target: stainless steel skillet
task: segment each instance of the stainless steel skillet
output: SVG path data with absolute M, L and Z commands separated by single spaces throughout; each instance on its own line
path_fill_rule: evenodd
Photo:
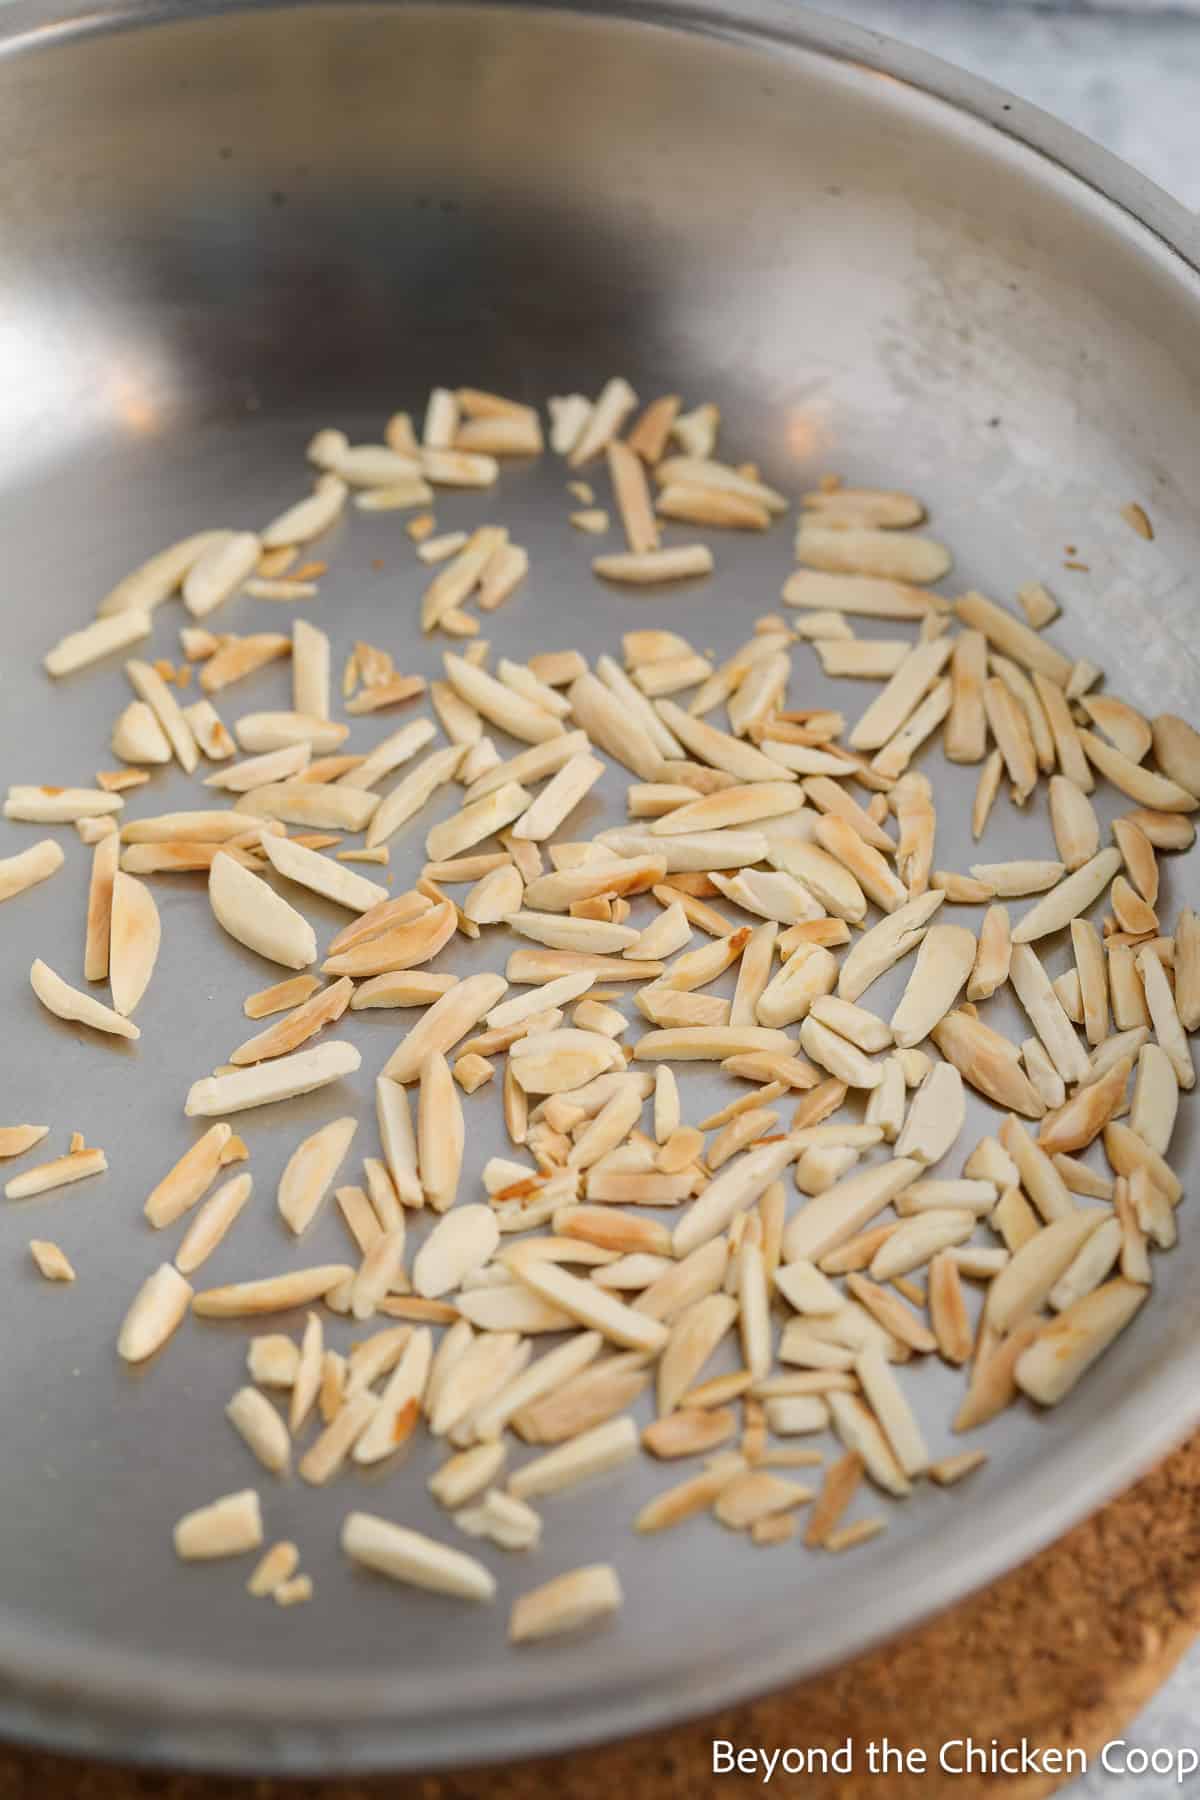
M 1060 640 L 1095 658 L 1135 703 L 1195 714 L 1200 284 L 1195 223 L 1146 183 L 1056 123 L 925 56 L 784 5 L 467 6 L 101 7 L 75 17 L 17 0 L 0 20 L 0 359 L 4 638 L 0 666 L 0 770 L 6 780 L 81 780 L 107 763 L 107 728 L 126 695 L 118 664 L 52 695 L 34 671 L 40 653 L 140 556 L 201 523 L 258 523 L 299 491 L 306 437 L 328 421 L 368 436 L 395 405 L 418 406 L 431 381 L 470 381 L 537 398 L 623 372 L 647 395 L 667 388 L 722 401 L 725 440 L 793 493 L 827 468 L 920 491 L 959 558 L 955 578 L 1004 596 L 1035 575 L 1062 593 Z M 1047 1419 L 1016 1412 L 986 1434 L 993 1462 L 973 1488 L 893 1509 L 887 1537 L 847 1560 L 757 1554 L 702 1522 L 673 1538 L 637 1543 L 626 1522 L 656 1478 L 643 1471 L 547 1507 L 547 1543 L 535 1566 L 502 1566 L 504 1593 L 611 1549 L 630 1599 L 614 1629 L 565 1648 L 512 1656 L 502 1648 L 502 1607 L 484 1617 L 352 1577 L 334 1547 L 341 1514 L 358 1502 L 439 1530 L 421 1458 L 381 1482 L 270 1496 L 270 1530 L 299 1539 L 319 1597 L 303 1616 L 250 1605 L 241 1568 L 179 1571 L 168 1526 L 184 1508 L 247 1479 L 220 1409 L 239 1379 L 244 1333 L 192 1331 L 137 1381 L 113 1366 L 112 1335 L 131 1289 L 162 1252 L 138 1225 L 143 1194 L 184 1143 L 181 1092 L 238 1040 L 240 997 L 266 977 L 199 932 L 204 900 L 189 881 L 162 893 L 167 945 L 135 1052 L 110 1055 L 39 1015 L 24 983 L 29 958 L 81 932 L 83 852 L 64 835 L 72 871 L 0 920 L 3 1112 L 79 1128 L 111 1154 L 106 1180 L 0 1216 L 7 1437 L 0 1469 L 0 1723 L 14 1733 L 103 1753 L 296 1771 L 478 1760 L 560 1747 L 662 1723 L 811 1672 L 897 1630 L 1024 1557 L 1134 1475 L 1196 1421 L 1200 1363 L 1192 1316 L 1200 1242 L 1184 1210 L 1181 1248 L 1161 1264 L 1156 1302 L 1068 1406 Z M 786 536 L 718 548 L 719 579 L 660 603 L 601 593 L 565 523 L 560 469 L 507 474 L 499 510 L 535 552 L 534 579 L 492 633 L 505 647 L 607 647 L 631 619 L 672 624 L 721 651 L 775 603 L 789 561 Z M 320 607 L 340 651 L 364 635 L 428 673 L 435 655 L 414 633 L 415 568 L 394 518 L 345 532 Z M 261 1206 L 212 1264 L 217 1280 L 280 1256 L 269 1195 L 290 1146 L 340 1105 L 316 1099 L 251 1129 Z M 82 1270 L 76 1290 L 48 1293 L 26 1273 L 29 1236 L 57 1236 Z M 923 1418 L 943 1446 L 956 1383 L 921 1383 Z M 363 1027 L 364 1078 L 391 1046 L 395 1024 Z M 1145 545 L 1117 515 L 1130 498 L 1148 507 L 1157 537 Z M 285 677 L 267 674 L 235 706 L 284 704 Z M 230 623 L 270 629 L 273 609 L 239 601 Z M 445 525 L 486 515 L 483 502 L 439 505 Z M 161 614 L 153 653 L 174 653 L 176 617 Z M 1167 916 L 1184 898 L 1188 867 L 1168 874 Z M 312 1238 L 319 1255 L 341 1248 L 332 1218 Z M 962 827 L 944 837 L 947 862 L 966 862 Z M 179 806 L 185 785 L 164 779 L 154 801 Z M 806 695 L 855 699 L 805 673 Z M 993 854 L 1018 842 L 998 813 Z M 1186 1175 L 1192 1144 L 1184 1121 L 1175 1145 Z

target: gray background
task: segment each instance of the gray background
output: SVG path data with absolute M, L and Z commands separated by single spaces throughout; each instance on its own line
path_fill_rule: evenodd
M 1035 10 L 994 0 L 840 0 L 836 10 L 857 22 L 915 44 L 990 79 L 1054 113 L 1134 165 L 1192 208 L 1200 208 L 1200 6 L 1193 0 L 1167 7 L 1145 0 Z M 1200 1643 L 1124 1735 L 1147 1750 L 1200 1743 Z M 1183 1792 L 1173 1775 L 1116 1776 L 1095 1769 L 1065 1790 L 1069 1800 L 1136 1794 L 1139 1800 L 1159 1800 Z

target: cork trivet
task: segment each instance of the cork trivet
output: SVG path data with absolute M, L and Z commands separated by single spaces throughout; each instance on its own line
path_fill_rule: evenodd
M 688 1727 L 599 1750 L 500 1769 L 421 1778 L 281 1783 L 128 1770 L 14 1749 L 0 1752 L 0 1800 L 319 1800 L 612 1800 L 702 1800 L 802 1794 L 813 1800 L 1037 1800 L 1070 1778 L 950 1775 L 937 1772 L 937 1747 L 952 1739 L 1082 1747 L 1089 1758 L 1142 1708 L 1200 1629 L 1200 1442 L 1196 1436 L 1132 1489 L 1026 1565 L 902 1640 L 855 1661 L 832 1676 Z M 711 1744 L 714 1737 L 753 1747 L 841 1745 L 848 1736 L 855 1742 L 857 1770 L 851 1776 L 776 1776 L 764 1790 L 761 1776 L 711 1775 Z M 870 1777 L 861 1747 L 884 1738 L 931 1753 L 926 1773 Z

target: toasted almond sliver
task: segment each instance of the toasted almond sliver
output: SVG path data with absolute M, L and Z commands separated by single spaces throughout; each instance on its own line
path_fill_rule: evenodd
M 528 1500 L 561 1491 L 581 1481 L 621 1466 L 636 1454 L 638 1439 L 637 1429 L 632 1418 L 626 1415 L 605 1422 L 579 1434 L 523 1466 L 509 1478 L 508 1491 L 515 1499 Z
M 383 1074 L 393 1082 L 406 1083 L 418 1079 L 423 1062 L 432 1054 L 447 1054 L 499 1000 L 507 985 L 503 977 L 490 974 L 479 974 L 460 981 L 431 1006 L 400 1044 L 384 1067 Z
M 362 1512 L 351 1512 L 342 1525 L 341 1546 L 350 1559 L 400 1582 L 463 1599 L 486 1601 L 494 1597 L 496 1581 L 479 1561 L 410 1529 Z
M 857 1396 L 834 1391 L 827 1396 L 835 1431 L 847 1450 L 858 1454 L 867 1474 L 883 1490 L 902 1498 L 910 1492 L 910 1485 L 873 1415 Z M 827 1530 L 823 1541 L 828 1542 Z
M 701 1474 L 661 1493 L 643 1507 L 635 1519 L 635 1529 L 643 1534 L 670 1528 L 711 1507 L 724 1487 L 745 1471 L 745 1460 L 735 1452 L 720 1453 L 711 1466 Z
M 632 449 L 617 441 L 608 444 L 606 453 L 613 494 L 631 552 L 640 554 L 657 550 L 659 543 L 659 532 L 642 463 Z
M 1062 689 L 1066 687 L 1071 671 L 1070 661 L 1015 616 L 975 591 L 955 602 L 955 611 L 966 626 L 982 631 L 994 647 L 1021 665 L 1048 678 Z
M 1020 1388 L 1038 1403 L 1047 1406 L 1057 1404 L 1072 1389 L 1083 1374 L 1121 1332 L 1147 1297 L 1149 1288 L 1119 1277 L 1103 1285 L 1076 1301 L 1041 1331 L 1016 1362 L 1015 1379 Z
M 1142 981 L 1145 1000 L 1158 1041 L 1170 1061 L 1180 1087 L 1188 1091 L 1195 1085 L 1196 1077 L 1189 1044 L 1177 1011 L 1174 996 L 1161 962 L 1149 949 L 1142 949 L 1136 953 L 1135 964 Z
M 347 1153 L 357 1126 L 357 1119 L 348 1116 L 331 1122 L 303 1140 L 291 1156 L 280 1179 L 277 1202 L 281 1216 L 293 1232 L 298 1235 L 308 1227 L 328 1192 Z
M 286 1473 L 290 1462 L 290 1440 L 287 1427 L 276 1409 L 257 1387 L 247 1386 L 237 1391 L 225 1408 L 226 1416 L 264 1467 L 276 1474 Z
M 205 1078 L 194 1083 L 188 1094 L 185 1109 L 186 1116 L 212 1116 L 272 1103 L 312 1091 L 354 1072 L 362 1063 L 358 1049 L 349 1043 L 334 1041 L 234 1073 Z
M 40 959 L 35 959 L 30 969 L 30 982 L 35 994 L 48 1011 L 69 1022 L 83 1023 L 103 1033 L 136 1040 L 141 1035 L 138 1028 L 118 1013 L 90 996 L 71 987 Z
M 70 632 L 44 654 L 41 664 L 48 675 L 71 675 L 95 662 L 149 635 L 149 614 L 129 608 L 104 619 L 96 619 L 77 632 Z
M 184 1275 L 190 1275 L 200 1266 L 220 1243 L 251 1196 L 253 1179 L 247 1172 L 226 1182 L 199 1208 L 176 1252 L 176 1266 Z
M 215 918 L 229 934 L 259 954 L 290 968 L 303 968 L 316 960 L 316 936 L 307 921 L 260 878 L 241 866 L 227 853 L 215 856 L 209 874 L 209 898 Z
M 947 638 L 916 646 L 851 731 L 848 741 L 852 748 L 865 751 L 879 749 L 899 730 L 941 673 L 951 653 L 952 645 Z
M 117 1343 L 118 1354 L 127 1362 L 134 1363 L 144 1361 L 162 1347 L 183 1321 L 193 1297 L 193 1288 L 170 1263 L 164 1263 L 145 1280 L 128 1309 L 119 1331 Z
M 251 791 L 242 800 L 243 809 L 258 817 L 325 831 L 360 831 L 371 821 L 380 803 L 375 795 L 323 782 L 318 783 L 304 777 L 275 783 Z
M 64 854 L 57 840 L 46 838 L 24 851 L 0 861 L 0 901 L 9 899 L 47 879 L 57 871 L 64 861 Z M 103 973 L 94 977 L 85 967 L 85 978 L 90 979 L 103 979 Z M 96 846 L 98 854 L 104 840 Z M 116 851 L 109 851 L 110 860 Z
M 230 1061 L 233 1066 L 251 1065 L 289 1053 L 299 1048 L 326 1025 L 340 1018 L 350 1001 L 354 984 L 346 977 L 318 991 L 285 1018 L 245 1042 L 232 1053 Z
M 1068 1083 L 1084 1080 L 1088 1072 L 1087 1058 L 1056 996 L 1040 960 L 1026 941 L 1013 942 L 1009 981 L 1060 1076 Z
M 922 941 L 928 921 L 942 903 L 943 895 L 932 890 L 918 899 L 910 901 L 865 933 L 842 962 L 837 988 L 839 996 L 856 1002 L 870 984 Z
M 4 807 L 4 817 L 19 822 L 54 824 L 67 823 L 118 813 L 124 808 L 124 802 L 120 794 L 106 793 L 102 789 L 45 787 L 14 785 L 9 788 Z
M 247 1590 L 253 1597 L 265 1597 L 273 1594 L 290 1581 L 298 1565 L 300 1552 L 294 1542 L 282 1540 L 272 1546 L 264 1555 L 253 1572 L 247 1584 Z
M 635 1312 L 613 1296 L 597 1289 L 591 1284 L 552 1264 L 537 1262 L 527 1258 L 517 1258 L 509 1262 L 517 1279 L 542 1299 L 559 1308 L 586 1327 L 599 1331 L 611 1341 L 625 1348 L 657 1351 L 667 1342 L 667 1329 L 657 1320 Z
M 221 1163 L 222 1155 L 232 1136 L 230 1126 L 219 1122 L 205 1132 L 158 1184 L 147 1199 L 144 1210 L 146 1218 L 157 1229 L 176 1221 L 200 1199 L 214 1178 Z
M 415 968 L 431 960 L 454 936 L 457 920 L 452 902 L 442 901 L 402 923 L 348 942 L 335 954 L 328 956 L 322 967 L 324 973 L 358 978 L 399 974 Z M 400 919 L 408 908 L 399 908 L 394 916 Z
M 930 1461 L 928 1449 L 916 1418 L 878 1345 L 872 1344 L 860 1353 L 854 1366 L 867 1400 L 879 1421 L 902 1470 L 910 1478 L 926 1472 Z
M 259 1496 L 253 1489 L 248 1489 L 224 1497 L 181 1518 L 174 1527 L 173 1541 L 176 1553 L 183 1560 L 210 1559 L 239 1554 L 261 1546 L 263 1534 Z
M 200 758 L 194 736 L 177 703 L 163 679 L 152 666 L 138 659 L 131 659 L 125 665 L 125 673 L 138 698 L 149 706 L 178 761 L 187 773 L 193 773 Z
M 846 1243 L 921 1173 L 922 1164 L 910 1159 L 894 1159 L 888 1163 L 849 1176 L 810 1201 L 789 1222 L 784 1234 L 783 1252 L 789 1262 L 801 1260 L 818 1261 L 829 1252 Z M 707 1200 L 711 1187 L 702 1198 Z
M 192 1311 L 198 1316 L 220 1318 L 247 1317 L 291 1309 L 323 1296 L 354 1272 L 345 1264 L 325 1264 L 284 1274 L 199 1292 L 192 1299 Z
M 1132 1064 L 1131 1058 L 1124 1058 L 1101 1078 L 1077 1090 L 1070 1100 L 1042 1122 L 1038 1136 L 1039 1146 L 1049 1154 L 1083 1149 L 1097 1137 L 1124 1099 Z
M 953 1005 L 959 990 L 971 975 L 976 955 L 976 940 L 967 928 L 936 923 L 925 934 L 902 998 L 891 1019 L 891 1030 L 897 1044 L 903 1047 L 914 1047 L 930 1034 Z
M 0 1159 L 13 1158 L 23 1154 L 40 1142 L 48 1135 L 49 1127 L 34 1125 L 18 1125 L 10 1127 L 0 1127 Z
M 798 562 L 823 572 L 874 577 L 881 580 L 924 584 L 939 580 L 951 567 L 951 556 L 941 545 L 930 540 L 857 526 L 820 526 L 803 517 L 796 533 L 795 551 Z
M 158 910 L 148 889 L 131 875 L 118 869 L 113 878 L 110 934 L 109 977 L 115 1010 L 126 1018 L 136 1009 L 150 980 L 159 951 L 161 932 Z
M 1134 800 L 1138 806 L 1159 811 L 1188 813 L 1200 806 L 1200 798 L 1167 776 L 1150 771 L 1092 732 L 1080 730 L 1077 735 L 1088 760 L 1115 786 Z
M 714 1516 L 729 1529 L 744 1530 L 776 1513 L 792 1510 L 812 1498 L 812 1490 L 773 1474 L 767 1470 L 753 1468 L 736 1476 L 722 1488 L 713 1505 Z

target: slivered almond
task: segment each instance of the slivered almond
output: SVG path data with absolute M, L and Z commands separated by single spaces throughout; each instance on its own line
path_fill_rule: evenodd
M 210 1116 L 273 1103 L 313 1091 L 355 1071 L 361 1065 L 361 1055 L 353 1045 L 337 1041 L 273 1060 L 250 1069 L 202 1079 L 191 1085 L 185 1105 L 186 1116 Z
M 574 716 L 589 738 L 643 781 L 654 780 L 661 766 L 662 754 L 640 717 L 632 716 L 605 684 L 588 671 L 576 678 L 568 693 Z
M 138 698 L 149 707 L 177 759 L 187 773 L 193 774 L 199 759 L 195 738 L 167 684 L 152 666 L 138 659 L 131 659 L 125 665 L 125 673 Z
M 66 1253 L 47 1238 L 31 1238 L 28 1249 L 39 1275 L 49 1282 L 75 1282 L 76 1274 Z
M 44 839 L 27 850 L 0 861 L 0 902 L 12 898 L 47 879 L 57 871 L 64 861 L 64 854 L 59 844 L 53 839 Z M 104 971 L 94 977 L 85 966 L 85 979 L 103 979 Z M 107 853 L 110 861 L 115 855 L 115 847 Z M 100 840 L 96 847 L 98 855 L 104 840 Z
M 230 1127 L 223 1122 L 209 1128 L 154 1189 L 145 1203 L 144 1212 L 150 1223 L 159 1229 L 177 1220 L 198 1201 L 211 1183 L 221 1165 L 221 1157 L 232 1136 Z
M 71 987 L 40 959 L 35 959 L 30 969 L 30 983 L 36 996 L 47 1010 L 65 1021 L 84 1024 L 107 1034 L 132 1039 L 140 1038 L 140 1030 L 118 1013 L 90 996 Z
M 1009 981 L 1060 1076 L 1068 1083 L 1083 1080 L 1087 1073 L 1087 1059 L 1038 958 L 1026 941 L 1013 943 Z
M 1164 713 L 1156 716 L 1152 723 L 1153 746 L 1155 758 L 1165 776 L 1190 793 L 1195 794 L 1200 790 L 1200 735 L 1185 721 L 1174 715 Z
M 347 1153 L 357 1126 L 356 1118 L 346 1117 L 331 1122 L 304 1140 L 291 1155 L 280 1180 L 277 1198 L 280 1215 L 297 1236 L 307 1228 L 328 1192 Z
M 1079 705 L 1084 714 L 1130 762 L 1141 763 L 1151 748 L 1153 737 L 1151 726 L 1146 719 L 1131 706 L 1111 695 L 1085 695 L 1080 698 Z
M 879 851 L 889 855 L 894 853 L 895 845 L 879 825 L 828 776 L 809 776 L 802 784 L 806 796 L 820 812 L 835 814 L 853 827 L 866 842 Z
M 19 1125 L 10 1127 L 0 1127 L 0 1159 L 7 1159 L 21 1155 L 44 1139 L 48 1133 L 49 1127 L 30 1125 Z
M 291 1309 L 323 1296 L 353 1273 L 346 1264 L 327 1264 L 291 1272 L 286 1275 L 265 1278 L 198 1292 L 192 1300 L 192 1310 L 197 1316 L 220 1318 L 247 1317 Z
M 1007 909 L 1001 905 L 992 905 L 987 910 L 981 928 L 974 965 L 967 983 L 967 999 L 972 1002 L 988 998 L 1004 985 L 1008 979 L 1011 955 L 1010 925 Z
M 89 981 L 101 981 L 107 978 L 110 964 L 113 893 L 118 871 L 119 841 L 114 833 L 98 841 L 94 848 L 88 896 L 84 965 L 85 978 Z M 62 862 L 62 851 L 55 845 L 58 861 Z
M 653 836 L 675 836 L 683 833 L 702 832 L 743 825 L 796 812 L 805 804 L 803 795 L 795 784 L 781 781 L 759 781 L 746 786 L 737 786 L 691 800 L 657 820 L 650 830 Z
M 1113 821 L 1112 828 L 1114 839 L 1124 858 L 1125 866 L 1140 897 L 1152 908 L 1158 898 L 1159 884 L 1159 870 L 1153 847 L 1139 826 L 1130 818 L 1120 818 Z
M 193 1297 L 193 1288 L 170 1263 L 164 1263 L 145 1280 L 126 1313 L 118 1334 L 117 1348 L 122 1360 L 132 1363 L 144 1361 L 159 1350 L 178 1328 L 186 1314 Z
M 916 960 L 900 1002 L 891 1019 L 891 1030 L 896 1043 L 903 1047 L 912 1047 L 931 1034 L 953 1005 L 956 995 L 972 973 L 976 954 L 976 942 L 973 934 L 965 927 L 937 924 L 929 928 L 918 949 Z
M 606 450 L 607 462 L 615 500 L 630 551 L 640 554 L 656 550 L 659 545 L 659 533 L 642 463 L 632 449 L 617 441 L 610 441 Z
M 384 1066 L 383 1073 L 394 1082 L 407 1083 L 417 1079 L 425 1059 L 432 1054 L 447 1054 L 499 1000 L 507 985 L 503 977 L 486 973 L 464 978 L 433 1004 L 402 1041 Z
M 250 1198 L 252 1190 L 252 1177 L 247 1173 L 228 1180 L 199 1208 L 176 1252 L 175 1263 L 182 1274 L 190 1275 L 200 1266 L 220 1243 Z
M 216 652 L 204 662 L 200 675 L 200 687 L 206 695 L 215 694 L 275 661 L 292 655 L 292 639 L 287 635 L 276 633 L 261 633 L 243 637 L 229 636 L 222 639 Z
M 291 968 L 303 968 L 316 960 L 316 937 L 307 921 L 263 881 L 225 854 L 215 856 L 209 874 L 209 898 L 215 918 L 229 934 L 259 954 Z
M 821 490 L 804 494 L 800 501 L 805 510 L 814 512 L 830 522 L 894 528 L 920 523 L 925 518 L 925 509 L 920 501 L 906 493 L 839 487 L 830 491 Z
M 600 894 L 629 894 L 641 892 L 661 881 L 666 871 L 665 856 L 651 852 L 640 856 L 611 855 L 568 869 L 541 876 L 527 885 L 524 898 L 525 907 L 534 912 L 565 912 L 573 902 Z M 630 940 L 626 937 L 624 947 L 628 947 Z
M 241 1554 L 261 1546 L 263 1535 L 260 1501 L 255 1490 L 247 1489 L 224 1497 L 181 1518 L 174 1527 L 173 1542 L 177 1556 L 184 1560 L 207 1560 Z
M 1065 927 L 1091 905 L 1121 866 L 1121 852 L 1116 848 L 1100 852 L 1060 882 L 1019 921 L 1013 932 L 1014 944 L 1027 944 Z
M 1200 806 L 1200 799 L 1168 776 L 1158 774 L 1133 761 L 1114 746 L 1089 731 L 1079 730 L 1078 737 L 1088 760 L 1116 787 L 1135 801 L 1138 806 L 1159 811 L 1188 813 Z
M 457 693 L 489 721 L 512 736 L 536 745 L 564 733 L 560 720 L 483 670 L 474 667 L 462 658 L 448 652 L 443 659 L 447 677 Z
M 960 763 L 976 763 L 984 758 L 987 742 L 987 724 L 983 702 L 983 690 L 987 677 L 987 639 L 981 631 L 969 629 L 960 633 L 954 642 L 951 668 L 952 700 L 944 737 L 944 751 L 949 761 Z
M 351 999 L 353 984 L 347 977 L 318 991 L 285 1018 L 245 1042 L 232 1053 L 230 1060 L 234 1066 L 247 1066 L 293 1052 L 325 1026 L 341 1017 Z
M 309 765 L 312 757 L 311 744 L 300 742 L 257 756 L 247 758 L 206 778 L 204 785 L 236 793 L 246 793 L 302 773 Z M 175 835 L 186 836 L 186 832 L 181 831 Z
M 798 562 L 825 572 L 872 577 L 888 581 L 923 584 L 939 580 L 951 567 L 950 553 L 934 541 L 858 526 L 819 526 L 803 518 L 796 533 L 795 551 Z
M 988 724 L 1002 756 L 1013 790 L 1014 801 L 1018 806 L 1023 805 L 1036 784 L 1038 773 L 1033 744 L 1021 708 L 1004 682 L 993 676 L 984 683 L 984 706 Z
M 1136 953 L 1135 964 L 1142 981 L 1146 1004 L 1159 1044 L 1169 1059 L 1180 1087 L 1189 1091 L 1195 1084 L 1196 1077 L 1189 1044 L 1177 1011 L 1174 996 L 1161 962 L 1150 950 L 1142 949 Z
M 889 1163 L 851 1175 L 812 1200 L 793 1216 L 784 1231 L 783 1252 L 789 1262 L 803 1260 L 818 1261 L 832 1250 L 846 1243 L 922 1172 L 920 1163 L 909 1159 L 895 1159 Z M 708 1189 L 702 1199 L 707 1200 L 713 1188 Z
M 1015 616 L 975 591 L 955 602 L 955 611 L 965 625 L 983 632 L 991 644 L 1022 666 L 1046 677 L 1064 690 L 1071 674 L 1071 662 Z
M 745 783 L 787 780 L 780 762 L 738 739 L 690 715 L 667 698 L 657 701 L 656 709 L 659 717 L 686 748 L 703 761 Z
M 929 1302 L 930 1320 L 939 1353 L 947 1361 L 957 1366 L 965 1364 L 971 1356 L 972 1334 L 957 1264 L 947 1250 L 942 1250 L 934 1256 L 929 1265 Z
M 117 813 L 123 809 L 124 802 L 120 794 L 107 793 L 100 789 L 18 786 L 9 787 L 4 807 L 4 817 L 20 822 L 52 824 L 71 823 Z
M 158 912 L 148 889 L 133 877 L 119 870 L 112 877 L 111 902 L 111 929 L 108 970 L 115 1010 L 126 1018 L 135 1010 L 150 980 L 159 950 L 161 930 Z M 103 852 L 103 843 L 96 847 L 96 856 Z
M 49 1162 L 29 1168 L 9 1180 L 4 1189 L 5 1198 L 12 1200 L 30 1198 L 105 1171 L 108 1166 L 104 1151 L 99 1148 L 75 1149 Z
M 351 1512 L 343 1523 L 341 1545 L 349 1559 L 406 1584 L 465 1599 L 485 1602 L 495 1596 L 495 1580 L 479 1561 L 407 1528 L 361 1512 Z
M 1137 1072 L 1129 1118 L 1130 1128 L 1161 1156 L 1165 1156 L 1173 1133 L 1178 1105 L 1179 1085 L 1172 1062 L 1161 1044 L 1148 1043 L 1139 1048 Z
M 856 1395 L 834 1391 L 827 1396 L 835 1431 L 847 1451 L 855 1453 L 861 1461 L 861 1466 L 878 1487 L 898 1497 L 905 1497 L 910 1491 L 910 1484 L 873 1415 Z M 827 1528 L 821 1541 L 828 1544 L 830 1534 Z
M 348 943 L 336 954 L 329 955 L 322 967 L 324 973 L 360 977 L 396 973 L 418 967 L 436 955 L 455 934 L 457 920 L 453 904 L 448 901 L 430 907 L 407 922 Z
M 1158 931 L 1158 917 L 1152 909 L 1122 874 L 1114 878 L 1110 892 L 1110 902 L 1119 928 L 1127 935 L 1136 938 L 1143 938 Z
M 1068 1307 L 1054 1322 L 1044 1327 L 1017 1360 L 1014 1375 L 1019 1387 L 1039 1404 L 1050 1406 L 1059 1402 L 1130 1321 L 1147 1296 L 1149 1289 L 1119 1277 L 1096 1289 Z
M 604 765 L 599 759 L 587 753 L 580 753 L 572 758 L 557 772 L 544 790 L 519 818 L 513 828 L 513 837 L 541 841 L 552 836 L 604 773 Z
M 878 750 L 900 729 L 940 674 L 950 656 L 952 646 L 949 640 L 941 639 L 915 647 L 851 731 L 848 741 L 852 749 Z
M 1153 1183 L 1164 1192 L 1173 1206 L 1177 1206 L 1184 1192 L 1178 1178 L 1164 1158 L 1125 1125 L 1111 1119 L 1105 1127 L 1105 1155 L 1116 1174 L 1130 1177 L 1143 1167 Z
M 1059 882 L 1066 871 L 1063 863 L 1047 860 L 1025 860 L 1001 863 L 973 864 L 970 872 L 973 878 L 985 884 L 993 894 L 1002 899 L 1018 897 L 1044 892 Z

